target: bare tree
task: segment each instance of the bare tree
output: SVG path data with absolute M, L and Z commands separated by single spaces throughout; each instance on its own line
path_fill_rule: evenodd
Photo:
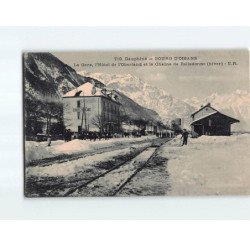
M 44 102 L 44 109 L 43 111 L 45 116 L 46 122 L 46 134 L 48 135 L 50 132 L 51 127 L 52 123 L 52 119 L 61 120 L 62 120 L 62 103 L 59 102 L 54 96 L 47 94 L 46 96 L 45 94 L 43 98 Z
M 71 111 L 71 105 L 69 103 L 65 102 L 63 104 L 63 113 L 62 118 L 63 116 L 63 121 L 66 127 L 68 127 L 72 126 L 73 122 L 72 121 L 72 117 L 64 114 L 69 114 Z
M 98 128 L 100 132 L 103 132 L 104 130 L 104 126 L 105 128 L 106 122 L 105 123 L 104 119 L 102 115 L 96 115 L 93 119 L 92 117 L 92 121 L 91 119 L 92 124 Z

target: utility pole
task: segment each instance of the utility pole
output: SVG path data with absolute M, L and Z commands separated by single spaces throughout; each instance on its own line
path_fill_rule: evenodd
M 86 109 L 85 96 L 84 99 L 84 104 L 83 111 L 84 109 L 83 113 L 84 111 L 85 125 L 85 129 L 87 132 L 87 120 L 86 113 Z
M 85 131 L 88 131 L 89 129 L 89 125 L 87 125 L 87 114 L 86 112 L 91 110 L 90 108 L 86 108 L 86 104 L 85 99 L 84 97 L 84 105 L 82 109 L 79 109 L 82 111 L 81 124 L 81 130 L 82 132 L 83 124 L 83 119 L 85 123 Z

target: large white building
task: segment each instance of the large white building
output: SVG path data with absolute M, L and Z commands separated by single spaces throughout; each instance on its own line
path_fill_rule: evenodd
M 72 132 L 76 132 L 80 133 L 84 131 L 110 132 L 111 133 L 119 132 L 121 127 L 120 120 L 120 104 L 117 98 L 116 92 L 108 90 L 103 87 L 94 85 L 96 83 L 86 82 L 80 86 L 66 93 L 63 97 L 63 111 L 64 122 L 66 129 L 70 129 Z

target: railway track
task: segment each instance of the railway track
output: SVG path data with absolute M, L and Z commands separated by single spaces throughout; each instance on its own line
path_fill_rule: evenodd
M 45 196 L 53 197 L 62 196 L 62 193 L 66 192 L 62 190 L 68 190 L 80 185 L 92 179 L 96 176 L 100 175 L 107 170 L 112 169 L 114 167 L 118 167 L 136 156 L 140 153 L 145 149 L 150 146 L 152 142 L 148 142 L 137 145 L 129 147 L 122 147 L 122 149 L 119 147 L 111 148 L 107 151 L 107 150 L 102 151 L 102 149 L 95 154 L 93 153 L 90 155 L 98 157 L 106 152 L 119 152 L 123 149 L 130 149 L 126 151 L 121 155 L 117 154 L 113 154 L 115 158 L 110 158 L 110 161 L 106 160 L 102 161 L 96 165 L 93 166 L 93 168 L 84 170 L 84 167 L 81 172 L 76 172 L 75 176 L 71 176 L 71 178 L 58 177 L 45 177 L 38 180 L 32 179 L 32 174 L 27 179 L 26 186 L 30 193 L 33 193 L 35 197 L 37 196 L 47 197 Z M 88 158 L 89 155 L 84 154 L 83 158 Z M 76 164 L 73 159 L 71 164 Z M 56 163 L 60 165 L 65 163 Z
M 146 167 L 148 162 L 155 156 L 159 148 L 164 144 L 170 140 L 165 138 L 153 141 L 151 145 L 147 146 L 132 157 L 127 160 L 96 176 L 72 188 L 70 188 L 64 193 L 63 197 L 72 196 L 116 196 L 142 169 Z
M 56 163 L 57 164 L 58 164 L 79 159 L 81 158 L 104 153 L 110 151 L 110 146 L 108 146 L 103 148 L 102 148 L 97 151 L 98 150 L 90 150 L 86 152 L 82 153 L 76 153 L 71 155 L 65 154 L 43 159 L 35 160 L 26 164 L 26 167 L 45 167 Z M 133 147 L 133 145 L 135 145 L 139 143 L 135 141 L 136 142 L 132 142 L 128 145 L 129 144 L 123 145 L 117 145 L 117 149 L 124 149 L 130 146 Z M 146 143 L 150 141 L 145 140 L 144 142 Z M 155 140 L 156 141 L 159 139 L 154 139 L 153 142 L 153 144 Z

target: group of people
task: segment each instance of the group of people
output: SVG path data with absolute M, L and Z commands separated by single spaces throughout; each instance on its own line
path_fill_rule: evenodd
M 105 132 L 97 132 L 89 131 L 76 134 L 70 131 L 72 130 L 68 129 L 66 131 L 65 129 L 64 138 L 65 142 L 71 141 L 72 137 L 74 139 L 88 140 L 93 141 L 104 139 L 106 140 L 112 138 L 117 138 L 121 136 L 117 133 Z M 124 132 L 123 135 L 123 137 L 130 137 L 131 134 L 134 137 L 139 137 L 142 135 L 140 134 L 136 134 L 132 133 L 132 134 Z
M 77 139 L 76 138 L 84 140 L 90 139 L 88 140 L 93 141 L 91 140 L 96 141 L 97 139 L 102 140 L 100 139 L 104 139 L 106 140 L 112 138 L 117 138 L 118 136 L 118 134 L 116 133 L 112 134 L 109 132 L 102 132 L 104 133 L 96 132 L 92 132 L 88 131 L 90 132 L 83 132 L 76 137 L 76 136 L 73 138 Z M 182 142 L 182 146 L 187 145 L 188 141 L 189 132 L 185 129 L 183 129 L 181 138 Z M 67 142 L 71 141 L 73 133 L 72 133 L 70 129 L 66 129 L 68 130 L 65 130 L 64 137 L 65 142 Z M 129 137 L 129 133 L 124 133 L 125 138 L 126 137 Z M 49 147 L 51 143 L 51 138 L 49 141 L 48 139 Z
M 116 133 L 112 134 L 109 132 L 104 133 L 96 132 L 91 132 L 91 131 L 79 133 L 78 134 L 74 133 L 69 129 L 67 129 L 66 131 L 65 129 L 64 138 L 65 142 L 67 142 L 71 141 L 72 137 L 74 139 L 80 139 L 85 140 L 96 141 L 98 138 L 99 140 L 103 139 L 107 140 L 107 139 L 119 137 L 118 136 Z
M 86 140 L 89 139 L 91 141 L 96 141 L 97 139 L 101 140 L 102 138 L 106 140 L 113 137 L 111 133 L 109 132 L 110 133 L 106 132 L 108 133 L 93 132 L 89 131 L 90 132 L 82 132 L 82 133 L 78 135 L 78 139 Z
M 134 132 L 128 133 L 130 132 L 125 132 L 123 133 L 123 137 L 127 138 L 128 137 L 132 136 L 133 137 L 141 137 L 142 135 L 142 133 L 140 132 L 134 131 L 136 132 Z
M 65 142 L 67 142 L 71 141 L 72 137 L 72 133 L 70 129 L 66 129 L 64 134 L 64 138 Z

